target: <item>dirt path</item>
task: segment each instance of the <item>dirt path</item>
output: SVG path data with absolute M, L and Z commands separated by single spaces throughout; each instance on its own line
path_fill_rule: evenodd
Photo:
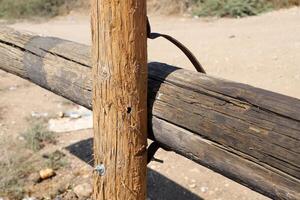
M 261 16 L 242 19 L 229 19 L 207 20 L 184 18 L 171 18 L 151 16 L 152 30 L 170 34 L 186 44 L 195 54 L 205 67 L 209 74 L 228 79 L 249 84 L 298 98 L 300 97 L 300 8 L 293 8 L 288 10 L 283 10 L 266 14 Z M 236 199 L 267 199 L 262 196 L 211 171 L 175 154 L 160 151 L 156 158 L 164 160 L 164 164 L 154 163 L 150 164 L 149 179 L 149 197 L 154 200 L 161 199 Z M 0 137 L 6 138 L 11 135 L 18 139 L 18 134 L 24 130 L 28 125 L 25 119 L 33 111 L 55 113 L 67 108 L 62 105 L 63 99 L 16 77 L 0 71 Z M 18 23 L 11 26 L 20 30 L 25 30 L 45 35 L 59 37 L 83 43 L 90 45 L 89 17 L 80 15 L 74 15 L 55 19 L 48 22 L 39 24 L 29 23 Z M 185 57 L 170 44 L 161 39 L 149 42 L 149 61 L 160 61 L 194 70 Z M 91 131 L 78 132 L 60 135 L 58 148 L 64 147 L 92 136 Z M 76 168 L 74 163 L 71 168 Z

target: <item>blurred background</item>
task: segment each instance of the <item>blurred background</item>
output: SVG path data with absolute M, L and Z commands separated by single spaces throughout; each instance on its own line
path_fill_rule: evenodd
M 240 17 L 260 14 L 260 13 L 272 10 L 294 6 L 298 6 L 300 2 L 299 0 L 230 0 L 148 0 L 149 12 L 158 11 L 162 14 L 176 14 L 183 13 L 198 16 L 209 16 L 232 17 Z M 89 9 L 89 1 L 81 0 L 0 0 L 0 18 L 9 19 L 22 19 L 27 18 L 50 17 L 67 14 L 74 9 L 83 11 Z
M 188 47 L 196 56 L 210 75 L 255 86 L 297 98 L 300 98 L 300 7 L 300 0 L 148 0 L 148 13 L 153 31 L 172 35 Z M 91 112 L 67 100 L 15 76 L 0 70 L 0 200 L 26 200 L 53 199 L 58 200 L 91 199 L 92 187 L 91 179 L 92 171 L 92 145 Z M 173 153 L 160 150 L 156 157 L 165 163 L 152 162 L 149 166 L 148 181 L 149 194 L 148 200 L 197 200 L 201 199 L 216 200 L 264 200 L 268 198 Z M 0 0 L 0 26 L 8 26 L 17 30 L 40 35 L 57 37 L 89 45 L 91 44 L 89 13 L 89 1 L 83 0 Z M 180 51 L 166 41 L 159 39 L 154 41 L 149 41 L 149 61 L 163 62 L 194 71 L 193 67 Z M 82 124 L 81 128 L 74 128 L 73 122 Z M 41 180 L 40 173 L 48 175 Z

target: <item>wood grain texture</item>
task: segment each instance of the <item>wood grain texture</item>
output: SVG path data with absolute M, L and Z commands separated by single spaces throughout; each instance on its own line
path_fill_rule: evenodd
M 159 63 L 151 63 L 147 65 L 149 70 L 148 89 L 149 137 L 158 141 L 165 147 L 193 160 L 222 174 L 250 188 L 274 199 L 300 199 L 300 155 L 300 100 L 246 85 L 208 76 Z M 91 83 L 92 76 L 89 47 L 87 46 L 55 38 L 40 37 L 22 33 L 6 28 L 0 30 L 0 69 L 18 75 L 90 109 L 92 100 Z
M 146 16 L 146 0 L 128 0 L 124 1 L 116 0 L 92 0 L 91 6 L 92 10 L 91 18 L 92 32 L 92 55 L 93 105 L 94 133 L 94 149 L 95 165 L 104 164 L 106 173 L 101 177 L 96 171 L 94 174 L 94 199 L 101 200 L 111 199 L 120 200 L 139 200 L 146 199 L 147 177 L 147 109 L 147 49 Z

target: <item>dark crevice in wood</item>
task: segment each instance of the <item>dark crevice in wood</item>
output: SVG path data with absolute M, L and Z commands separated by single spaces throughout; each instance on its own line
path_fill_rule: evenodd
M 206 107 L 205 105 L 205 109 L 209 110 L 207 111 L 212 111 L 219 114 L 232 119 L 235 120 L 241 121 L 248 125 L 248 124 L 252 126 L 257 127 L 262 130 L 265 131 L 270 131 L 274 134 L 278 135 L 279 136 L 283 135 L 287 137 L 288 139 L 292 139 L 296 142 L 300 141 L 299 139 L 282 134 L 275 131 L 254 123 L 249 120 L 244 119 L 239 116 L 230 115 L 230 112 L 224 112 L 220 110 L 215 109 L 212 107 Z M 299 151 L 294 151 L 293 149 L 289 149 L 284 146 L 280 145 L 282 144 L 278 142 L 277 143 L 273 142 L 269 143 L 280 147 L 290 152 L 297 153 L 299 153 Z M 192 104 L 196 104 L 203 107 L 201 103 L 202 102 L 195 102 Z M 259 139 L 261 139 L 261 137 L 259 135 L 253 134 L 251 134 Z M 199 113 L 201 116 L 201 113 L 197 112 L 192 112 L 198 115 Z M 183 99 L 182 100 L 186 103 L 191 103 Z M 168 103 L 170 102 L 166 102 L 164 103 Z M 157 100 L 160 101 L 162 100 Z M 249 132 L 248 134 L 250 134 Z
M 203 138 L 214 142 L 218 144 L 221 144 L 226 147 L 234 149 L 236 151 L 240 151 L 244 153 L 245 155 L 249 155 L 252 158 L 254 158 L 260 162 L 266 164 L 266 165 L 270 165 L 271 164 L 267 162 L 263 159 L 259 157 L 263 156 L 267 156 L 268 154 L 262 152 L 257 149 L 258 148 L 252 149 L 259 155 L 255 156 L 251 154 L 247 154 L 245 149 L 241 149 L 240 147 L 232 145 L 233 144 L 224 143 L 220 143 L 220 142 L 215 139 L 217 138 L 209 137 L 208 135 L 204 135 L 198 132 L 196 132 L 188 127 L 177 123 L 173 123 L 175 122 L 164 117 L 164 119 L 152 112 L 153 116 L 158 117 L 156 118 L 162 119 L 166 121 L 171 124 L 175 125 L 179 127 L 187 130 L 194 133 L 195 134 L 197 134 Z M 164 104 L 174 108 L 174 109 L 178 109 L 175 107 L 171 104 L 168 104 L 171 102 L 166 102 L 162 100 L 157 100 L 156 98 L 156 102 L 157 101 L 164 103 Z M 209 121 L 216 126 L 218 126 L 214 121 L 210 121 L 210 119 L 205 117 L 205 119 Z M 292 166 L 296 166 L 294 164 L 289 161 L 285 159 L 284 163 L 285 162 L 288 163 Z M 285 170 L 285 173 L 287 173 L 296 178 L 298 178 L 293 174 L 286 171 L 288 170 Z M 291 169 L 292 171 L 296 171 L 294 169 L 288 166 L 284 166 L 288 169 Z M 280 159 L 276 159 L 276 157 L 272 156 L 272 158 L 281 162 L 283 161 Z M 273 166 L 273 167 L 278 169 L 279 170 L 283 170 L 277 167 L 278 163 Z M 269 145 L 272 145 L 279 146 L 274 144 L 267 142 L 269 141 L 264 141 L 264 143 L 269 143 Z M 200 113 L 195 112 L 193 113 L 198 115 Z M 248 134 L 243 133 L 243 135 L 248 136 Z M 258 146 L 253 143 L 252 145 L 253 145 L 257 147 Z M 261 138 L 257 137 L 258 140 L 261 140 Z M 225 131 L 230 132 L 231 129 Z M 220 126 L 219 128 L 225 128 Z M 239 132 L 240 135 L 243 132 Z M 258 157 L 256 156 L 261 155 Z
M 212 109 L 208 109 L 207 113 L 212 111 L 221 115 L 222 115 L 227 118 L 233 118 L 231 119 L 236 120 L 244 122 L 246 124 L 248 123 L 251 125 L 255 125 L 251 123 L 250 122 L 245 120 L 232 115 L 228 115 L 227 113 L 219 112 L 218 110 Z M 295 153 L 299 153 L 297 152 L 296 152 L 291 149 L 289 149 L 279 144 L 272 142 L 267 141 L 270 145 L 274 145 L 284 149 L 288 151 L 288 152 Z M 160 101 L 169 106 L 171 106 L 175 109 L 178 109 L 174 106 L 172 106 L 171 102 L 167 102 L 160 99 L 156 99 L 156 101 Z M 200 113 L 199 112 L 191 111 L 192 112 L 197 115 L 199 115 L 207 120 L 209 120 L 208 118 L 204 116 Z M 257 136 L 259 135 L 248 133 L 247 131 L 247 136 L 250 135 L 251 135 L 255 137 L 259 140 L 261 140 L 261 137 Z M 216 123 L 214 121 L 209 121 L 214 124 Z M 261 127 L 259 128 L 263 129 L 265 128 Z M 201 135 L 202 137 L 204 136 L 202 135 Z M 189 127 L 184 127 L 187 128 Z M 239 131 L 238 129 L 237 131 Z M 211 137 L 210 139 L 212 139 Z
M 196 90 L 195 88 L 191 88 L 187 86 L 173 82 L 169 80 L 163 80 L 159 78 L 152 76 L 150 76 L 149 79 L 160 82 L 162 82 L 162 84 L 167 84 L 175 86 L 191 91 L 196 92 L 203 95 L 207 96 L 223 101 L 227 103 L 230 103 L 240 107 L 241 108 L 246 109 L 243 107 L 239 105 L 241 104 L 237 104 L 233 101 L 229 101 L 229 100 L 209 93 L 201 90 Z M 242 104 L 243 104 L 243 102 L 239 102 Z M 224 94 L 223 96 L 225 96 Z M 247 105 L 246 103 L 245 105 Z
M 262 110 L 266 112 L 270 112 L 269 113 L 277 115 L 282 117 L 285 118 L 292 120 L 294 120 L 296 122 L 300 122 L 300 120 L 293 118 L 287 115 L 284 115 L 280 113 L 264 108 L 253 103 L 252 103 L 246 99 L 241 97 L 236 97 L 237 99 L 248 103 L 254 107 L 260 110 Z
M 162 82 L 166 84 L 168 84 L 168 83 L 182 88 L 202 94 L 208 96 L 224 101 L 228 103 L 233 103 L 233 104 L 238 106 L 240 104 L 236 104 L 235 101 L 239 100 L 239 103 L 244 104 L 250 106 L 259 110 L 262 110 L 266 112 L 270 113 L 292 120 L 296 122 L 300 122 L 300 120 L 296 119 L 286 115 L 267 109 L 253 103 L 242 97 L 236 96 L 238 97 L 231 96 L 227 94 L 218 92 L 213 90 L 211 90 L 202 86 L 201 85 L 201 89 L 208 91 L 210 91 L 208 92 L 206 92 L 199 89 L 188 87 L 190 86 L 183 85 L 178 83 L 174 81 L 164 79 L 164 80 L 159 77 L 150 77 L 150 79 L 154 79 L 154 80 Z M 223 96 L 228 97 L 234 101 L 232 101 L 221 97 Z M 222 95 L 220 96 L 219 96 L 209 93 L 210 92 L 217 94 Z
M 242 104 L 249 106 L 254 111 L 261 110 L 265 112 L 270 114 L 279 116 L 289 120 L 292 120 L 298 123 L 300 122 L 299 120 L 293 118 L 287 117 L 284 115 L 282 115 L 279 113 L 274 112 L 267 109 L 262 109 L 262 108 L 248 102 L 246 103 L 241 102 L 237 103 L 233 102 L 236 101 L 234 98 L 226 94 L 216 92 L 212 90 L 209 90 L 205 88 L 202 89 L 209 91 L 209 92 L 202 91 L 203 90 L 193 88 L 180 84 L 176 83 L 178 82 L 168 80 L 164 80 L 159 77 L 155 76 L 149 76 L 149 79 L 158 82 L 162 82 L 162 84 L 167 84 L 175 86 L 181 88 L 191 91 L 207 96 L 217 99 L 229 104 L 232 104 L 239 107 L 244 108 L 239 105 Z M 283 133 L 283 135 L 284 135 L 295 140 L 300 141 L 300 136 L 299 134 L 299 138 L 288 135 Z M 296 129 L 292 127 L 288 127 L 283 124 L 279 124 L 283 127 L 285 127 L 296 131 L 300 131 L 299 129 Z M 270 123 L 274 124 L 275 122 L 267 120 L 268 119 L 262 119 Z M 210 92 L 211 92 L 221 95 L 221 98 L 220 96 L 209 93 Z M 222 97 L 223 96 L 225 96 L 231 99 L 233 100 L 229 100 Z
M 45 51 L 45 52 L 55 56 L 59 57 L 68 61 L 73 62 L 82 66 L 90 68 L 92 67 L 90 66 L 75 60 L 71 58 L 69 58 L 65 56 L 55 52 L 50 51 L 52 50 L 48 50 L 41 48 L 39 48 L 40 50 Z
M 13 43 L 5 41 L 0 39 L 0 43 L 2 43 L 8 46 L 10 46 L 14 48 L 16 48 L 22 51 L 23 52 L 27 52 L 32 54 L 38 57 L 39 57 L 41 56 L 25 48 L 19 46 Z
M 219 149 L 227 152 L 236 156 L 241 157 L 246 161 L 250 163 L 254 163 L 253 162 L 257 164 L 257 166 L 263 167 L 268 170 L 270 170 L 275 173 L 281 176 L 288 176 L 295 181 L 295 182 L 300 184 L 299 179 L 289 174 L 282 171 L 281 170 L 266 163 L 262 163 L 261 160 L 258 159 L 233 148 L 228 146 L 224 146 L 224 144 L 213 141 L 211 139 L 199 134 L 198 133 L 191 130 L 189 130 L 184 127 L 179 126 L 178 124 L 174 124 L 171 122 L 158 116 L 152 115 L 156 118 L 167 123 L 175 126 L 188 131 L 196 137 L 201 140 L 206 142 L 213 146 L 214 146 Z M 181 152 L 178 148 L 174 148 L 171 146 L 167 146 L 167 148 L 171 149 L 176 152 Z M 194 156 L 193 160 L 197 160 L 198 155 L 196 155 L 192 152 L 184 152 Z M 206 167 L 211 168 L 210 166 L 206 166 Z

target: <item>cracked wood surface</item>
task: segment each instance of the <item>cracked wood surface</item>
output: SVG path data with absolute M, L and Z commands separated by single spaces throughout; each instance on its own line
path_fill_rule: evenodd
M 94 141 L 94 156 L 96 165 L 103 164 L 106 169 L 105 174 L 101 176 L 94 172 L 94 200 L 142 200 L 146 199 L 147 177 L 147 70 L 147 38 L 145 22 L 146 22 L 146 0 L 128 0 L 124 1 L 114 0 L 91 0 L 92 50 L 93 109 Z
M 159 63 L 151 63 L 147 66 L 149 71 L 148 84 L 149 82 L 148 93 L 149 130 L 153 133 L 148 136 L 158 141 L 165 147 L 193 160 L 218 172 L 250 188 L 274 199 L 300 199 L 300 193 L 300 144 L 300 100 L 249 86 L 200 74 Z M 91 109 L 92 95 L 91 91 L 92 81 L 90 55 L 88 46 L 56 38 L 35 36 L 30 34 L 20 33 L 5 27 L 0 29 L 0 69 L 27 79 L 55 93 Z

